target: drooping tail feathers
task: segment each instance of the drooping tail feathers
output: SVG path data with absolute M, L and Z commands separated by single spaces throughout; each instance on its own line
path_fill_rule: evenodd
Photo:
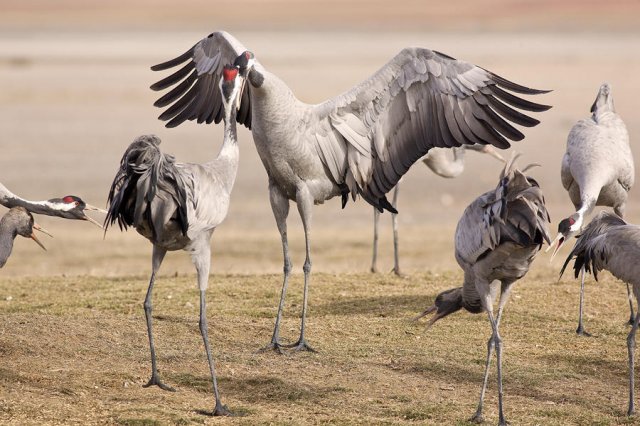
M 574 247 L 567 257 L 560 271 L 559 278 L 561 278 L 569 262 L 575 257 L 575 261 L 573 266 L 574 270 L 575 278 L 577 278 L 581 269 L 584 267 L 585 271 L 593 274 L 596 281 L 598 271 L 602 269 L 602 262 L 606 256 L 598 243 L 604 238 L 604 234 L 611 228 L 628 224 L 623 219 L 612 213 L 603 211 L 594 217 L 578 238 Z
M 527 165 L 521 172 L 515 166 L 515 161 L 520 155 L 514 155 L 507 163 L 500 176 L 500 181 L 490 202 L 485 206 L 483 219 L 485 228 L 485 236 L 487 247 L 493 248 L 502 242 L 511 241 L 523 246 L 528 246 L 534 244 L 550 243 L 550 237 L 548 227 L 550 217 L 545 205 L 544 196 L 536 180 L 524 174 L 528 169 L 538 164 Z
M 151 208 L 151 204 L 155 197 L 160 195 L 165 203 L 173 204 L 172 208 L 180 225 L 183 234 L 185 236 L 188 228 L 187 209 L 187 187 L 173 156 L 161 152 L 159 148 L 161 141 L 156 135 L 144 135 L 136 138 L 126 150 L 121 160 L 119 169 L 111 186 L 108 197 L 108 212 L 104 222 L 105 232 L 109 225 L 113 225 L 116 219 L 121 230 L 130 226 L 139 227 L 144 221 L 149 226 L 154 237 L 156 236 L 156 227 L 164 225 L 159 221 L 155 224 L 156 219 L 160 219 Z

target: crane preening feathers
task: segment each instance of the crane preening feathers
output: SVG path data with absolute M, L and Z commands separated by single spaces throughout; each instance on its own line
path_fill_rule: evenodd
M 251 129 L 256 148 L 268 175 L 270 202 L 281 237 L 284 257 L 284 277 L 278 312 L 269 348 L 281 351 L 279 331 L 291 266 L 289 255 L 286 221 L 291 200 L 296 203 L 304 227 L 306 247 L 302 317 L 299 339 L 292 346 L 298 350 L 311 349 L 304 338 L 309 278 L 311 270 L 310 235 L 313 205 L 341 195 L 343 207 L 350 196 L 354 199 L 359 195 L 379 210 L 396 211 L 385 196 L 414 163 L 432 148 L 479 144 L 505 148 L 510 146 L 509 140 L 519 141 L 525 136 L 510 123 L 533 127 L 540 122 L 519 111 L 543 112 L 551 107 L 522 99 L 512 93 L 535 95 L 547 92 L 519 85 L 477 66 L 428 49 L 405 48 L 369 78 L 342 94 L 316 105 L 301 103 L 283 81 L 269 71 L 234 37 L 224 32 L 213 32 L 179 56 L 151 68 L 157 72 L 180 66 L 176 71 L 151 86 L 153 90 L 170 89 L 153 104 L 167 109 L 159 117 L 171 128 L 189 120 L 205 123 L 220 122 L 223 112 L 220 95 L 216 89 L 224 63 L 233 62 L 244 81 L 236 120 Z

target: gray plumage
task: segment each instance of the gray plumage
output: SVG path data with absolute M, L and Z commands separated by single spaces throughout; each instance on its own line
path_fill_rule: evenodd
M 457 262 L 464 271 L 464 282 L 462 287 L 451 289 L 441 293 L 436 298 L 434 304 L 415 319 L 434 313 L 429 322 L 429 327 L 438 320 L 463 308 L 472 313 L 487 312 L 492 328 L 492 334 L 489 340 L 483 385 L 477 410 L 473 417 L 473 421 L 482 421 L 482 408 L 488 377 L 490 360 L 494 346 L 496 350 L 498 375 L 499 421 L 501 425 L 506 424 L 503 412 L 502 369 L 501 364 L 502 346 L 499 328 L 501 317 L 513 283 L 525 275 L 542 244 L 550 241 L 548 230 L 549 216 L 545 206 L 543 194 L 536 181 L 522 172 L 514 168 L 512 160 L 505 168 L 496 189 L 483 194 L 466 208 L 457 226 L 455 236 L 455 253 Z M 497 318 L 493 313 L 493 306 L 497 293 L 498 281 L 500 286 L 500 295 Z
M 46 232 L 35 223 L 33 217 L 29 211 L 23 207 L 12 207 L 0 220 L 0 269 L 5 265 L 12 251 L 15 238 L 19 235 L 28 238 L 33 239 L 41 248 L 46 249 L 34 234 L 33 230 L 36 229 Z
M 610 85 L 603 83 L 591 108 L 591 117 L 578 121 L 570 131 L 567 141 L 567 149 L 562 161 L 561 173 L 562 183 L 568 193 L 577 212 L 559 222 L 554 256 L 565 241 L 579 232 L 583 225 L 585 217 L 589 215 L 597 205 L 612 207 L 617 215 L 623 217 L 627 200 L 628 192 L 634 184 L 634 160 L 630 149 L 628 132 L 624 123 L 615 110 Z M 582 318 L 584 294 L 584 286 L 582 281 L 580 293 L 579 324 L 577 330 L 578 334 L 589 334 L 584 331 Z M 633 308 L 630 288 L 627 286 L 631 315 L 630 322 L 633 322 Z
M 593 273 L 595 279 L 598 280 L 598 271 L 607 270 L 617 278 L 632 286 L 636 301 L 640 304 L 640 226 L 628 224 L 618 216 L 604 211 L 597 214 L 578 238 L 573 249 L 567 258 L 560 272 L 560 277 L 572 259 L 576 258 L 573 267 L 576 279 L 581 271 L 584 281 L 584 271 Z M 640 320 L 640 315 L 636 315 L 631 330 L 627 338 L 629 365 L 629 392 L 628 415 L 634 414 L 634 360 L 635 338 Z
M 153 67 L 157 72 L 185 64 L 179 70 L 151 86 L 155 91 L 174 87 L 155 102 L 156 107 L 169 107 L 159 116 L 170 128 L 188 120 L 211 123 L 220 120 L 220 103 L 217 93 L 212 89 L 218 80 L 221 64 L 232 60 L 246 79 L 238 113 L 238 122 L 250 127 L 257 150 L 268 174 L 271 205 L 282 238 L 285 274 L 278 313 L 270 347 L 280 350 L 279 327 L 291 263 L 289 259 L 286 226 L 290 200 L 295 201 L 302 219 L 306 239 L 305 282 L 301 331 L 295 349 L 309 349 L 304 337 L 308 279 L 311 268 L 309 233 L 312 207 L 340 194 L 344 207 L 350 194 L 354 200 L 358 194 L 377 209 L 396 212 L 385 196 L 412 164 L 434 147 L 453 147 L 471 144 L 490 144 L 500 148 L 510 147 L 508 140 L 520 140 L 525 136 L 508 122 L 532 127 L 540 122 L 517 110 L 544 111 L 550 107 L 524 100 L 510 93 L 537 94 L 545 92 L 515 84 L 487 70 L 428 49 L 408 48 L 403 50 L 371 77 L 341 95 L 316 105 L 305 104 L 297 99 L 285 83 L 269 72 L 232 35 L 216 31 L 200 41 L 179 57 Z
M 69 219 L 82 220 L 90 222 L 102 228 L 102 225 L 87 215 L 85 211 L 97 211 L 102 213 L 106 213 L 106 211 L 88 204 L 83 201 L 80 197 L 69 195 L 63 197 L 40 201 L 33 201 L 22 198 L 13 193 L 0 183 L 0 204 L 7 208 L 22 207 L 32 213 L 41 214 Z
M 503 157 L 490 145 L 464 145 L 462 146 L 449 149 L 441 148 L 433 148 L 422 158 L 422 162 L 434 173 L 439 176 L 445 178 L 454 178 L 459 176 L 464 171 L 465 163 L 465 149 L 488 154 L 501 161 L 504 162 Z M 394 266 L 393 270 L 396 275 L 403 276 L 399 264 L 399 240 L 398 231 L 397 214 L 391 214 L 393 236 L 394 258 Z M 370 271 L 376 274 L 377 270 L 377 263 L 378 227 L 380 212 L 374 207 L 374 233 L 372 261 Z M 399 189 L 402 179 L 395 186 L 391 204 L 396 210 L 398 199 Z
M 148 331 L 152 365 L 152 377 L 145 386 L 157 385 L 166 390 L 174 390 L 161 381 L 157 368 L 151 320 L 152 316 L 152 292 L 157 272 L 167 251 L 182 250 L 189 252 L 196 269 L 200 296 L 200 328 L 209 364 L 215 398 L 214 415 L 228 415 L 229 411 L 220 401 L 214 364 L 209 345 L 206 317 L 206 293 L 210 267 L 210 240 L 214 230 L 226 218 L 232 189 L 237 173 L 239 153 L 236 130 L 236 98 L 241 93 L 236 68 L 230 67 L 225 70 L 225 81 L 220 83 L 220 90 L 223 94 L 225 117 L 224 141 L 218 156 L 213 160 L 203 164 L 183 163 L 176 161 L 173 156 L 162 153 L 159 148 L 160 139 L 153 135 L 140 136 L 126 150 L 108 196 L 108 212 L 105 222 L 105 230 L 116 221 L 122 230 L 132 226 L 153 244 L 152 273 L 144 305 Z

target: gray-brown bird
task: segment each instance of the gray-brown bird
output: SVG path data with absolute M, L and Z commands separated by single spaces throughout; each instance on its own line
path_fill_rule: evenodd
M 224 68 L 219 87 L 223 104 L 225 126 L 223 143 L 217 158 L 203 164 L 177 162 L 173 156 L 162 153 L 159 148 L 160 139 L 153 135 L 139 136 L 125 152 L 108 196 L 108 212 L 105 222 L 105 229 L 117 221 L 121 229 L 131 226 L 153 244 L 152 271 L 144 306 L 151 354 L 152 372 L 150 380 L 144 387 L 156 385 L 165 390 L 174 390 L 162 382 L 158 373 L 152 327 L 152 292 L 156 275 L 167 251 L 182 250 L 189 252 L 197 272 L 197 279 L 200 292 L 200 316 L 199 325 L 209 365 L 215 399 L 214 415 L 230 415 L 229 411 L 221 402 L 218 389 L 214 363 L 209 344 L 206 316 L 206 291 L 208 284 L 211 256 L 210 240 L 215 229 L 226 217 L 237 172 L 239 157 L 236 128 L 237 98 L 240 93 L 238 71 L 235 67 L 229 66 Z
M 97 226 L 102 228 L 101 224 L 86 214 L 86 211 L 97 211 L 102 213 L 106 213 L 106 211 L 86 203 L 80 197 L 69 195 L 59 198 L 54 198 L 47 200 L 37 201 L 33 201 L 22 198 L 13 193 L 0 183 L 0 205 L 11 208 L 20 206 L 32 213 L 58 217 L 67 219 L 82 220 L 90 222 Z
M 561 171 L 562 184 L 568 192 L 576 212 L 564 219 L 559 223 L 557 236 L 547 250 L 554 248 L 552 259 L 566 240 L 577 234 L 583 226 L 584 220 L 593 210 L 597 206 L 613 207 L 614 213 L 623 218 L 629 191 L 635 182 L 634 161 L 630 147 L 628 131 L 622 119 L 615 111 L 610 85 L 605 83 L 600 86 L 596 99 L 591 107 L 591 116 L 576 123 L 572 128 L 568 136 L 566 152 L 563 157 Z M 584 280 L 581 280 L 578 326 L 576 332 L 581 335 L 590 335 L 583 329 Z M 631 290 L 627 284 L 630 312 L 629 324 L 633 323 L 634 316 Z
M 457 226 L 455 234 L 455 251 L 456 259 L 464 272 L 464 286 L 442 292 L 436 298 L 434 304 L 414 319 L 435 313 L 428 323 L 429 327 L 438 320 L 463 308 L 472 313 L 487 312 L 493 330 L 487 345 L 488 349 L 483 382 L 478 408 L 471 420 L 478 422 L 482 421 L 483 402 L 488 379 L 490 360 L 495 346 L 497 365 L 499 425 L 507 425 L 503 412 L 502 366 L 502 341 L 499 331 L 500 321 L 513 284 L 527 273 L 534 258 L 545 241 L 549 243 L 548 223 L 550 219 L 544 203 L 544 196 L 537 182 L 524 174 L 530 166 L 521 171 L 515 169 L 513 157 L 503 170 L 497 187 L 479 197 L 466 208 Z M 497 316 L 494 316 L 493 305 L 500 285 L 500 296 Z
M 49 235 L 48 232 L 35 223 L 34 219 L 30 212 L 23 207 L 12 207 L 0 220 L 0 269 L 5 265 L 12 251 L 15 238 L 19 235 L 33 240 L 46 251 L 45 247 L 36 236 L 33 230 L 38 230 Z
M 396 212 L 385 196 L 412 165 L 432 148 L 479 144 L 489 144 L 505 150 L 510 146 L 509 140 L 520 141 L 525 135 L 510 123 L 531 127 L 540 122 L 519 111 L 545 111 L 551 107 L 522 99 L 510 92 L 533 95 L 547 92 L 522 86 L 475 65 L 432 50 L 421 48 L 405 48 L 370 77 L 342 94 L 315 105 L 301 102 L 283 81 L 258 62 L 254 54 L 227 32 L 214 32 L 201 40 L 180 56 L 152 67 L 156 71 L 180 68 L 150 87 L 155 90 L 171 89 L 154 103 L 159 107 L 168 107 L 160 116 L 171 128 L 191 119 L 200 123 L 220 122 L 221 117 L 220 98 L 215 90 L 222 64 L 233 61 L 245 79 L 237 121 L 250 127 L 257 151 L 267 172 L 270 203 L 282 241 L 284 264 L 284 275 L 278 311 L 269 348 L 281 351 L 279 332 L 291 268 L 286 221 L 291 201 L 295 202 L 303 224 L 306 254 L 303 266 L 304 280 L 301 322 L 299 338 L 292 346 L 296 350 L 311 350 L 305 337 L 308 291 L 312 265 L 310 238 L 313 206 L 340 195 L 344 207 L 350 195 L 354 199 L 359 195 L 380 211 Z
M 628 224 L 617 215 L 604 211 L 596 215 L 578 238 L 574 247 L 568 256 L 560 272 L 561 277 L 572 258 L 576 258 L 573 267 L 576 279 L 581 272 L 584 281 L 584 272 L 593 273 L 595 279 L 598 280 L 598 271 L 607 270 L 617 278 L 632 286 L 637 303 L 640 303 L 640 226 Z M 634 363 L 635 337 L 640 321 L 640 315 L 636 315 L 627 339 L 629 370 L 629 392 L 628 415 L 634 414 Z

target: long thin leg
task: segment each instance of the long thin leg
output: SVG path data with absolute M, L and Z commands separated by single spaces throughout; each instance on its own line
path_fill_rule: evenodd
M 482 423 L 484 420 L 482 415 L 484 398 L 486 390 L 491 360 L 493 354 L 494 344 L 493 335 L 487 340 L 487 356 L 485 366 L 483 384 L 481 389 L 479 401 L 475 414 L 471 417 L 470 421 L 477 423 Z M 486 283 L 476 282 L 476 289 L 481 296 L 481 300 L 484 308 L 487 312 L 492 312 L 493 306 L 493 300 L 491 296 L 490 283 Z
M 629 359 L 629 400 L 627 416 L 628 414 L 630 416 L 634 414 L 634 386 L 635 382 L 634 377 L 634 355 L 636 343 L 635 340 L 635 336 L 639 325 L 640 319 L 640 315 L 637 315 L 635 319 L 631 330 L 627 338 L 628 353 Z M 640 307 L 640 298 L 637 298 L 638 303 Z
M 289 211 L 289 201 L 274 183 L 270 182 L 269 186 L 270 200 L 272 211 L 274 215 L 279 232 L 281 236 L 284 262 L 283 271 L 284 277 L 278 311 L 270 344 L 261 350 L 267 350 L 272 349 L 282 354 L 282 346 L 279 341 L 279 330 L 282 318 L 289 278 L 291 272 L 292 266 L 289 254 L 287 232 L 287 226 L 286 221 Z
M 492 323 L 494 338 L 496 349 L 497 377 L 498 385 L 498 397 L 499 419 L 499 426 L 507 425 L 504 415 L 503 410 L 503 396 L 502 373 L 502 340 L 499 334 L 499 330 L 497 322 L 494 322 L 493 315 L 489 312 L 489 318 Z
M 156 274 L 159 269 L 164 257 L 166 253 L 164 249 L 154 246 L 152 256 L 152 273 L 144 303 L 144 307 L 149 341 L 152 367 L 152 374 L 150 380 L 142 387 L 148 387 L 154 385 L 158 385 L 161 389 L 169 391 L 175 391 L 175 389 L 163 383 L 159 377 L 156 361 L 156 357 L 154 341 L 152 330 L 152 293 Z
M 316 351 L 308 345 L 305 339 L 305 330 L 309 283 L 312 264 L 310 254 L 310 233 L 312 214 L 313 199 L 306 186 L 301 186 L 296 193 L 296 202 L 302 221 L 305 237 L 305 241 L 306 255 L 303 267 L 304 277 L 303 302 L 300 336 L 297 342 L 293 346 L 296 351 L 304 350 L 314 352 Z
M 212 414 L 215 416 L 227 416 L 231 414 L 227 407 L 222 405 L 219 394 L 215 369 L 215 364 L 211 353 L 208 335 L 208 328 L 206 316 L 206 290 L 208 286 L 208 280 L 210 268 L 211 255 L 210 240 L 210 233 L 209 236 L 203 236 L 200 240 L 193 242 L 190 250 L 192 259 L 197 272 L 198 284 L 200 292 L 200 306 L 199 327 L 203 341 L 210 371 L 215 399 L 215 407 Z
M 399 242 L 398 231 L 397 214 L 391 214 L 392 220 L 393 238 L 394 252 L 394 273 L 398 276 L 403 276 L 399 264 Z M 395 187 L 392 202 L 393 207 L 397 209 L 397 203 L 399 191 L 399 182 Z
M 495 342 L 492 335 L 487 342 L 487 356 L 483 380 L 483 384 L 481 390 L 479 402 L 476 412 L 471 419 L 473 421 L 479 423 L 483 421 L 482 411 L 484 398 L 487 386 L 491 359 L 495 345 Z M 514 281 L 506 281 L 502 283 L 502 287 L 498 310 L 498 314 L 496 320 L 496 325 L 499 326 L 504 308 L 509 297 L 512 285 Z M 490 303 L 488 299 L 486 303 Z
M 633 297 L 631 289 L 629 283 L 626 283 L 627 293 L 630 310 L 630 315 L 628 323 L 629 325 L 633 325 L 635 321 L 635 318 L 633 304 Z
M 585 271 L 584 266 L 581 270 L 581 285 L 580 290 L 579 313 L 579 319 L 578 326 L 576 330 L 577 334 L 582 336 L 591 337 L 591 334 L 585 331 L 583 325 L 583 313 L 584 293 Z
M 373 248 L 372 261 L 370 270 L 373 274 L 378 272 L 377 267 L 377 263 L 378 241 L 378 226 L 380 213 L 375 207 L 373 208 L 374 214 L 374 227 Z

